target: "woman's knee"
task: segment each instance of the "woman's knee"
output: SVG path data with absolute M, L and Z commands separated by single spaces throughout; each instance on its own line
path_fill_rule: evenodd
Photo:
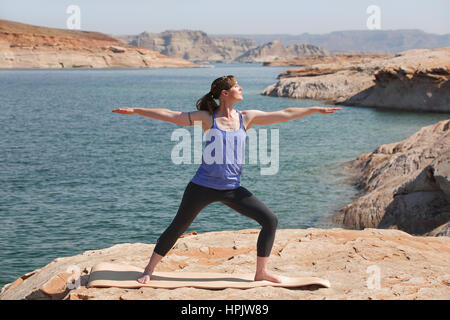
M 274 230 L 277 228 L 278 224 L 278 218 L 273 212 L 269 212 L 264 216 L 266 216 L 262 224 L 263 229 L 264 228 L 267 228 L 273 230 Z
M 273 228 L 275 228 L 276 229 L 278 225 L 278 217 L 274 214 L 272 212 L 272 222 Z

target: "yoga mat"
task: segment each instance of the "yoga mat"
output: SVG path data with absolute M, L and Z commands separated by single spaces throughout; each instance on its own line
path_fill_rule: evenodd
M 331 287 L 329 281 L 315 277 L 292 277 L 278 276 L 282 279 L 282 283 L 276 283 L 268 281 L 253 281 L 254 274 L 235 274 L 200 272 L 153 272 L 151 281 L 143 285 L 136 280 L 142 275 L 144 269 L 129 265 L 108 263 L 100 263 L 93 266 L 91 270 L 87 287 L 109 287 L 132 288 L 148 287 L 157 288 L 165 288 L 170 289 L 184 287 L 191 287 L 209 289 L 219 289 L 232 288 L 245 289 L 266 286 L 291 288 L 292 287 L 300 287 L 312 285 L 318 285 L 327 288 Z

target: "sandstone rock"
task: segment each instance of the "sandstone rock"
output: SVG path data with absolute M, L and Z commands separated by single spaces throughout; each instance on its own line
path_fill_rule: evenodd
M 39 290 L 53 299 L 61 299 L 67 294 L 69 289 L 68 288 L 67 284 L 69 277 L 73 274 L 67 273 L 62 273 L 53 277 L 39 289 Z
M 321 76 L 311 74 L 307 76 L 297 77 L 282 78 L 276 83 L 269 86 L 262 91 L 263 95 L 301 99 L 325 100 L 329 103 L 333 101 L 343 101 L 347 98 L 349 94 L 356 94 L 372 85 L 373 81 L 367 74 L 359 72 L 354 72 L 340 71 L 336 73 L 328 73 L 329 69 L 326 72 L 320 71 Z M 337 69 L 342 68 L 338 66 Z
M 200 67 L 200 66 L 184 59 L 169 57 L 147 49 L 126 45 L 118 40 L 101 33 L 40 27 L 3 20 L 0 20 L 0 68 L 142 68 L 165 67 Z
M 183 58 L 196 62 L 263 62 L 296 57 L 314 54 L 328 54 L 328 51 L 320 47 L 308 44 L 301 43 L 291 45 L 286 48 L 279 40 L 275 40 L 260 46 L 257 46 L 255 41 L 243 38 L 221 37 L 216 37 L 208 36 L 205 32 L 193 30 L 171 30 L 160 33 L 152 33 L 144 32 L 136 36 L 114 36 L 118 39 L 128 44 L 146 48 L 173 57 Z
M 289 63 L 302 66 L 299 68 L 291 69 L 279 75 L 279 81 L 269 86 L 263 90 L 261 94 L 272 96 L 306 99 L 325 100 L 329 103 L 340 103 L 346 100 L 350 97 L 368 88 L 373 85 L 373 75 L 375 70 L 379 68 L 374 62 L 382 63 L 387 58 L 393 56 L 381 55 L 332 55 L 328 56 L 318 55 L 293 59 L 289 59 L 285 61 L 276 61 L 269 65 L 285 65 Z
M 241 56 L 234 59 L 239 62 L 263 62 L 274 61 L 282 59 L 287 59 L 294 58 L 305 55 L 318 54 L 323 55 L 329 53 L 323 48 L 306 44 L 296 44 L 289 46 L 286 48 L 280 40 L 275 40 L 270 42 L 249 50 Z
M 450 47 L 441 49 L 441 51 L 433 50 L 429 52 L 420 50 L 415 50 L 407 54 L 409 61 L 394 62 L 394 66 L 388 66 L 383 68 L 375 73 L 375 84 L 366 90 L 359 93 L 341 103 L 349 105 L 370 106 L 394 106 L 398 109 L 450 112 L 449 100 L 450 84 Z
M 136 289 L 112 288 L 86 288 L 88 274 L 82 272 L 80 286 L 69 290 L 61 275 L 71 266 L 78 266 L 80 270 L 89 272 L 90 268 L 97 263 L 107 261 L 134 265 L 144 269 L 154 245 L 138 243 L 132 244 L 126 243 L 103 249 L 89 251 L 54 261 L 40 269 L 14 287 L 9 286 L 0 293 L 0 300 L 17 299 L 45 299 L 56 298 L 76 300 L 181 299 L 212 299 L 216 300 L 235 299 L 306 299 L 310 300 L 329 299 L 449 299 L 450 259 L 450 237 L 416 237 L 399 230 L 366 229 L 362 230 L 348 230 L 337 228 L 327 230 L 311 228 L 306 230 L 290 229 L 278 230 L 268 268 L 275 273 L 286 276 L 315 276 L 329 279 L 332 288 L 313 288 L 295 289 L 264 287 L 245 290 L 236 289 L 210 290 L 191 288 L 165 289 L 144 288 Z M 180 238 L 177 242 L 186 244 L 187 250 L 173 248 L 157 267 L 156 271 L 246 273 L 255 271 L 257 230 L 247 230 L 212 232 Z M 378 273 L 380 287 L 373 287 L 371 282 Z M 231 248 L 238 239 L 240 250 Z M 208 247 L 208 253 L 201 248 Z M 182 263 L 182 267 L 175 266 Z
M 109 48 L 112 52 L 117 53 L 122 53 L 126 51 L 126 49 L 122 47 L 116 46 L 110 46 Z M 142 53 L 143 52 L 138 50 L 138 51 L 141 55 Z
M 160 33 L 152 33 L 144 32 L 135 36 L 114 36 L 118 39 L 127 44 L 144 48 L 164 54 L 171 57 L 187 59 L 191 61 L 200 62 L 230 62 L 250 49 L 255 48 L 256 44 L 253 40 L 225 37 L 210 37 L 205 32 L 194 30 L 170 30 Z
M 305 60 L 303 67 L 290 70 L 279 75 L 279 81 L 271 85 L 262 91 L 262 95 L 307 99 L 315 99 L 324 100 L 328 103 L 361 106 L 435 112 L 450 112 L 450 85 L 449 81 L 450 57 L 450 47 L 440 48 L 441 49 L 417 50 L 405 51 L 394 56 L 370 55 L 366 56 L 362 55 L 339 55 L 329 59 L 320 58 Z M 294 59 L 283 63 L 302 64 L 301 59 Z
M 397 228 L 413 234 L 448 235 L 448 223 L 450 219 L 450 197 L 449 193 L 450 173 L 450 120 L 445 120 L 433 125 L 425 127 L 403 141 L 380 146 L 374 152 L 362 155 L 353 162 L 350 169 L 357 177 L 356 186 L 360 190 L 359 197 L 350 204 L 341 209 L 338 215 L 334 217 L 335 222 L 342 223 L 345 227 L 358 229 L 371 228 Z
M 450 238 L 450 222 L 448 222 L 438 227 L 425 235 L 429 236 L 449 236 Z
M 248 39 L 237 38 L 223 37 L 211 37 L 217 48 L 222 52 L 223 60 L 216 60 L 216 62 L 232 62 L 236 61 L 236 58 L 240 56 L 246 52 L 256 47 L 255 41 Z M 207 59 L 210 60 L 210 58 Z

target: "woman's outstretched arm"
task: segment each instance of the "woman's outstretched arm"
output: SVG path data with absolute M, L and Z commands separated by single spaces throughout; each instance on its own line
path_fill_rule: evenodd
M 131 115 L 136 114 L 147 117 L 184 126 L 189 126 L 194 124 L 194 121 L 205 121 L 207 116 L 208 116 L 208 112 L 204 111 L 199 111 L 185 112 L 175 111 L 165 108 L 131 108 L 127 107 L 125 108 L 119 108 L 111 111 L 112 112 Z
M 285 122 L 291 120 L 296 119 L 310 115 L 318 112 L 324 114 L 335 113 L 333 112 L 337 110 L 341 110 L 341 108 L 329 107 L 316 107 L 298 108 L 292 107 L 276 111 L 268 112 L 263 111 L 259 110 L 248 110 L 242 111 L 245 115 L 247 119 L 247 130 L 254 125 L 268 125 L 281 122 Z

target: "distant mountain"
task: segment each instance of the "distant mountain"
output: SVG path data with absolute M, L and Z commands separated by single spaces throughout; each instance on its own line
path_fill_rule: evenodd
M 327 50 L 313 45 L 301 43 L 296 43 L 291 45 L 286 48 L 280 40 L 271 41 L 258 47 L 254 40 L 236 37 L 212 37 L 201 31 L 193 30 L 170 30 L 160 33 L 152 33 L 144 32 L 135 36 L 131 35 L 111 35 L 129 45 L 133 45 L 146 48 L 163 54 L 172 57 L 181 58 L 196 62 L 268 62 L 280 59 L 296 58 L 304 55 L 315 54 L 328 54 Z
M 298 35 L 281 34 L 265 35 L 260 35 L 244 34 L 240 35 L 234 34 L 210 35 L 215 36 L 240 37 L 254 40 L 259 45 L 278 39 L 282 41 L 285 47 L 297 43 L 306 43 L 322 47 L 333 53 L 379 53 L 390 54 L 413 49 L 430 49 L 450 46 L 450 34 L 441 35 L 426 33 L 420 30 L 357 30 L 355 31 L 338 31 L 325 34 L 313 34 L 305 33 Z
M 124 44 L 116 39 L 102 33 L 77 30 L 58 29 L 31 25 L 0 19 L 0 68 L 133 68 L 174 67 L 201 67 L 190 61 L 166 56 L 154 51 Z
M 226 37 L 210 37 L 204 32 L 196 30 L 169 30 L 161 33 L 152 33 L 144 32 L 137 35 L 119 35 L 114 37 L 130 45 L 144 47 L 151 50 L 156 51 L 171 57 L 181 58 L 193 61 L 212 62 L 230 62 L 243 54 L 249 50 L 256 47 L 256 43 L 252 40 L 242 38 Z
M 269 42 L 248 51 L 244 54 L 236 59 L 236 61 L 241 62 L 270 62 L 281 59 L 285 60 L 307 55 L 325 55 L 330 53 L 328 51 L 320 47 L 308 44 L 295 44 L 285 47 L 281 41 L 278 39 L 273 41 Z

